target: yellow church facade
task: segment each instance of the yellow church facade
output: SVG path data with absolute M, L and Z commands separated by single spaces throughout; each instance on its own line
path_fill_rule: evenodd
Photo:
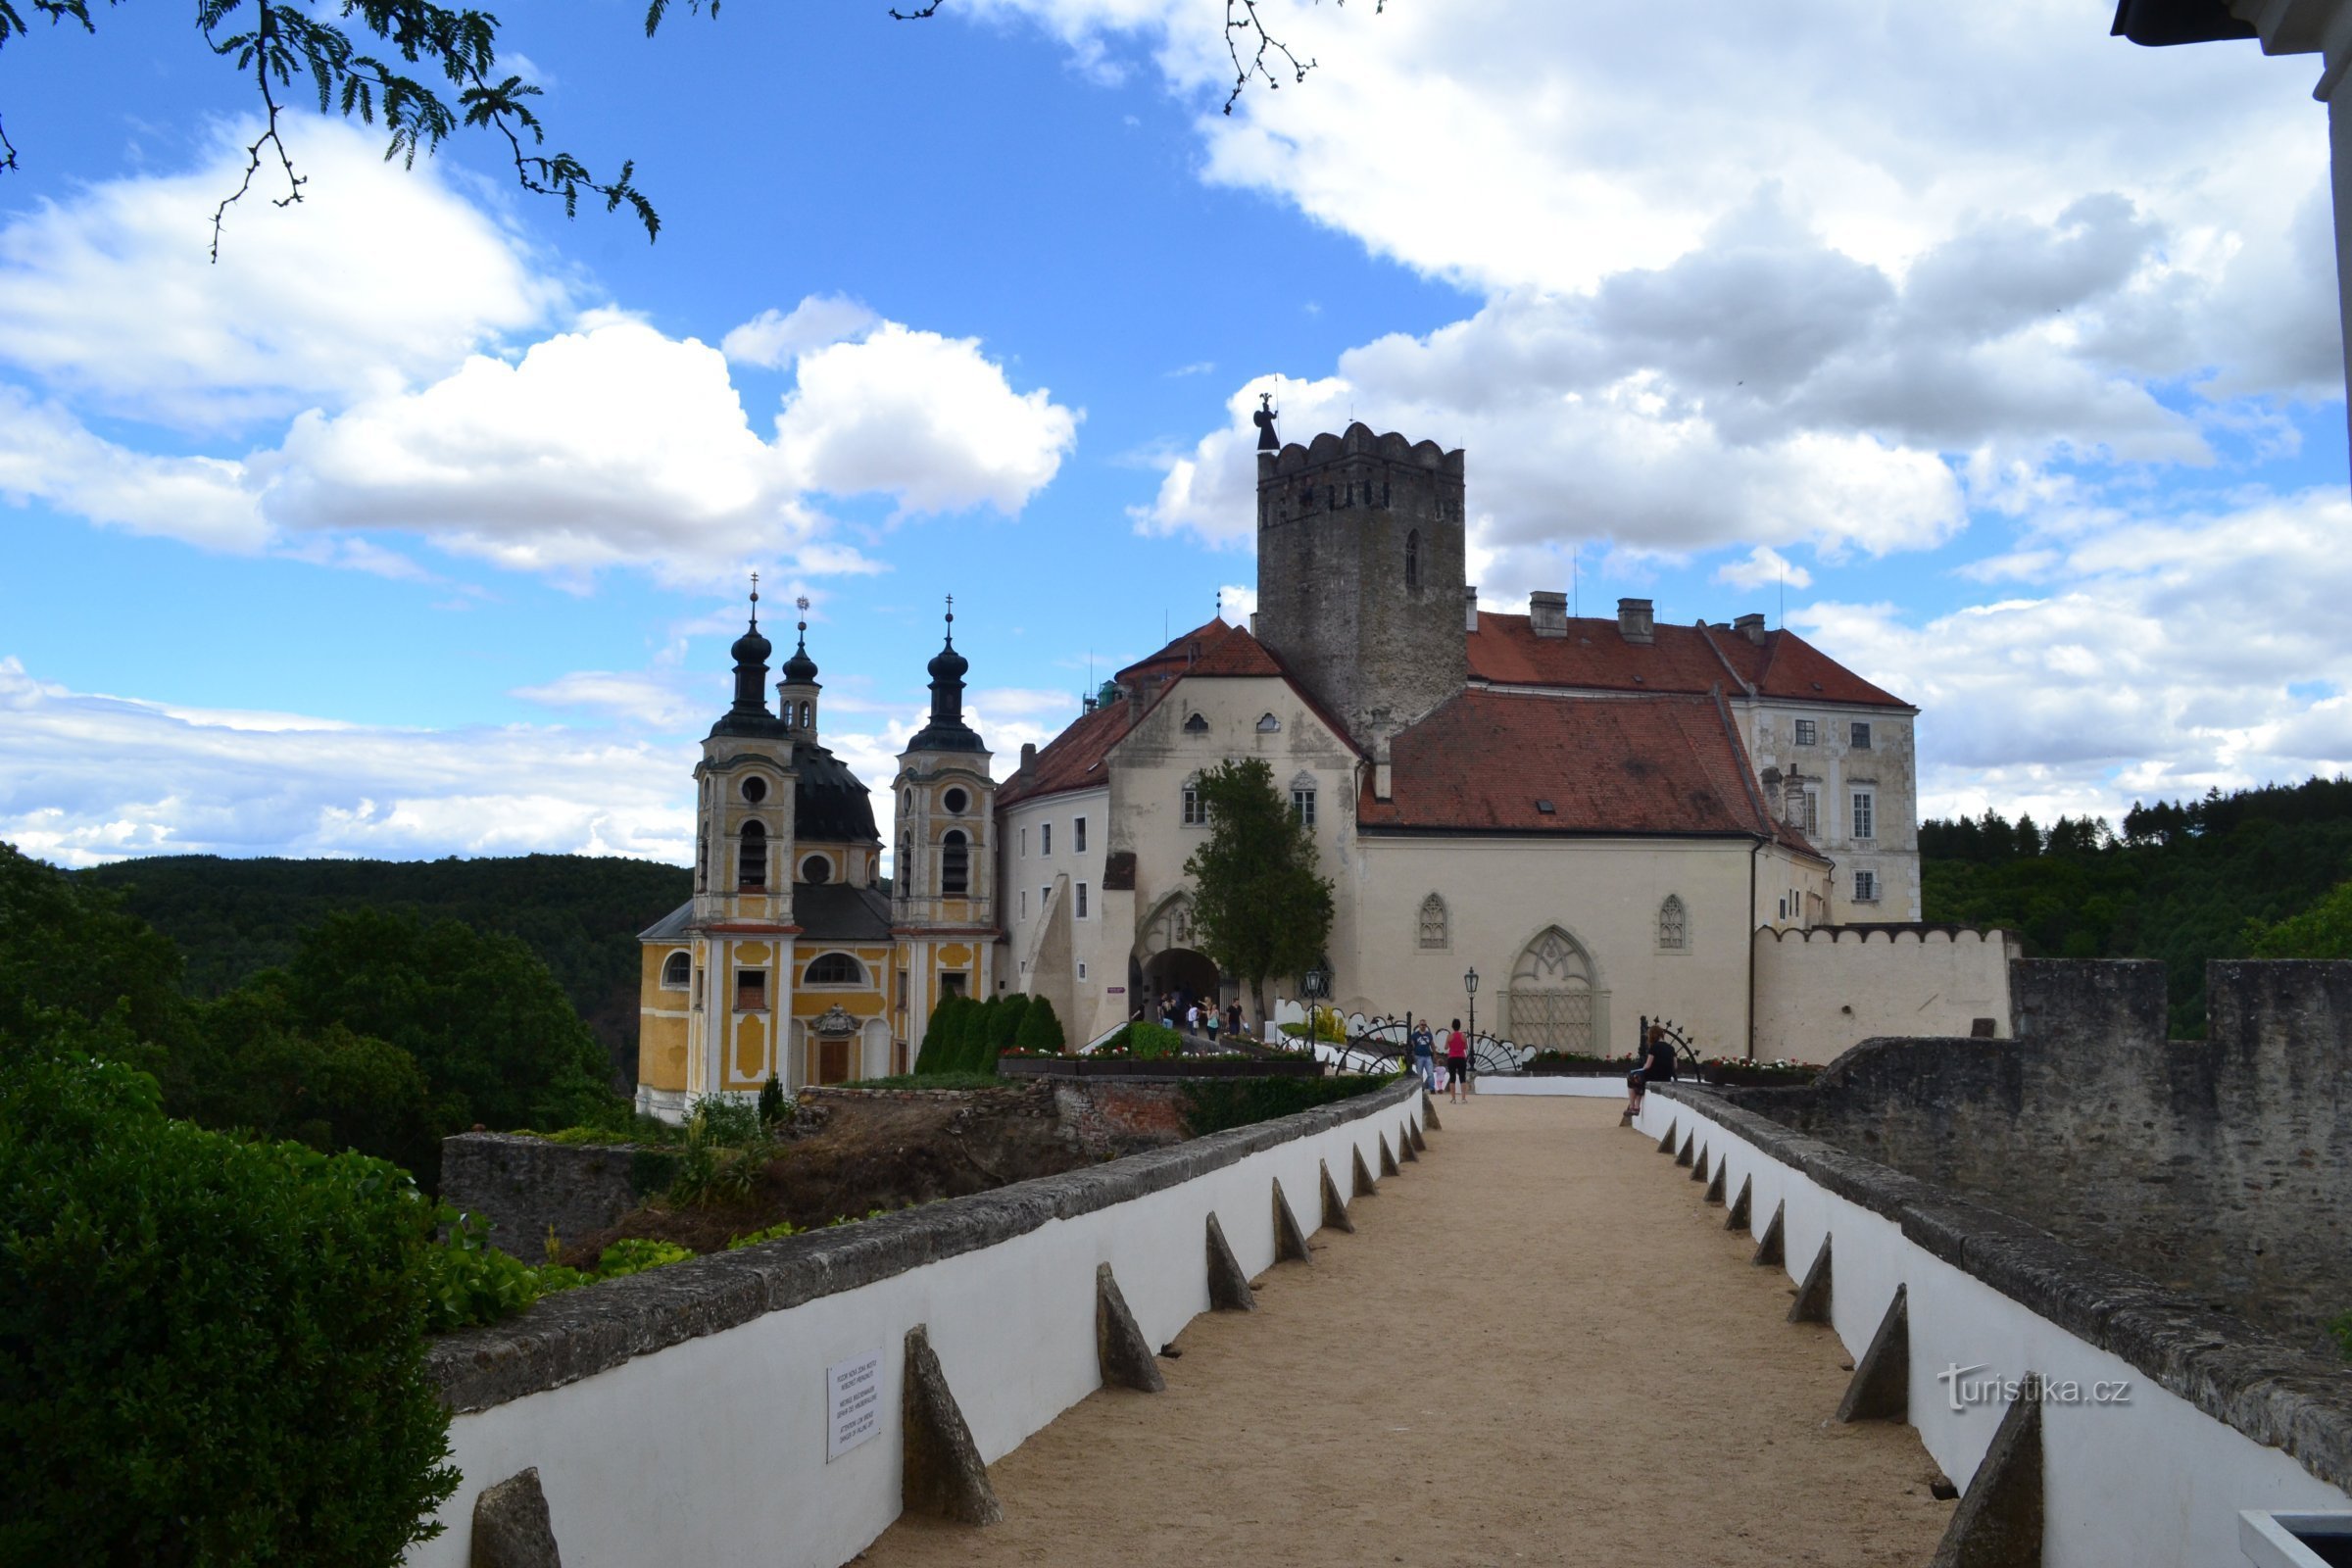
M 787 1091 L 906 1071 L 932 1006 L 945 993 L 989 994 L 996 933 L 994 798 L 988 751 L 960 714 L 966 662 L 949 639 L 931 662 L 932 717 L 902 754 L 895 782 L 900 839 L 893 882 L 881 879 L 882 847 L 867 789 L 820 741 L 820 687 L 802 622 L 800 645 L 782 666 L 772 709 L 766 695 L 769 642 L 758 629 L 756 591 L 751 628 L 734 645 L 735 700 L 705 740 L 697 766 L 697 848 L 693 898 L 642 933 L 638 1109 L 675 1121 L 704 1095 L 755 1093 L 773 1075 Z

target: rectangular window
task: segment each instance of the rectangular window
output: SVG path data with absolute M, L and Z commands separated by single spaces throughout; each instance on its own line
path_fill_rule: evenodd
M 1051 857 L 1052 853 L 1052 830 L 1051 823 L 1040 824 L 1040 856 Z
M 1878 901 L 1878 890 L 1875 872 L 1864 870 L 1858 870 L 1853 873 L 1853 898 L 1855 903 L 1873 903 Z
M 1875 838 L 1875 803 L 1873 795 L 1867 792 L 1855 792 L 1852 797 L 1852 836 L 1857 840 L 1870 840 Z
M 1082 981 L 1086 980 L 1088 972 L 1086 962 L 1082 960 L 1077 963 L 1077 978 Z
M 1817 744 L 1817 728 L 1816 721 L 1811 719 L 1796 719 L 1794 723 L 1794 743 L 1800 746 L 1811 746 Z
M 1080 816 L 1073 819 L 1073 853 L 1084 854 L 1087 849 L 1086 817 Z
M 1808 836 L 1817 837 L 1820 831 L 1819 822 L 1819 795 L 1817 791 L 1808 790 L 1804 793 L 1803 809 L 1803 830 Z
M 1040 887 L 1040 897 L 1039 904 L 1041 915 L 1045 912 L 1050 900 L 1051 886 Z
M 942 995 L 962 997 L 967 994 L 968 975 L 960 971 L 944 971 L 939 976 Z
M 1850 745 L 1853 750 L 1867 750 L 1872 748 L 1871 725 L 1867 722 L 1852 722 L 1850 729 Z
M 765 1011 L 767 1006 L 767 972 L 763 969 L 742 969 L 737 972 L 736 1010 L 740 1012 Z
M 1018 917 L 1024 921 L 1028 916 L 1028 902 L 1026 890 L 1024 888 L 1019 894 L 1019 903 Z
M 1028 843 L 1028 830 L 1025 826 L 1020 829 L 1019 840 L 1019 853 L 1022 858 L 1027 858 L 1029 852 Z
M 1089 887 L 1087 883 L 1080 882 L 1075 885 L 1075 917 L 1081 919 L 1087 918 L 1089 913 Z
M 906 998 L 908 982 L 907 971 L 898 970 L 896 976 L 895 1010 L 903 1014 L 906 1009 Z
M 1206 819 L 1205 811 L 1197 787 L 1188 784 L 1182 791 L 1183 823 L 1188 826 L 1204 824 Z
M 1315 791 L 1310 788 L 1295 788 L 1292 793 L 1292 803 L 1295 815 L 1299 822 L 1311 830 L 1315 825 Z

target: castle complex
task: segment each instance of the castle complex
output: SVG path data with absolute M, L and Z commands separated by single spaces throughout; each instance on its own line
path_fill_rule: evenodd
M 1526 615 L 1482 611 L 1465 577 L 1464 454 L 1355 426 L 1258 454 L 1258 612 L 1247 628 L 1212 619 L 1118 673 L 1053 743 L 1028 748 L 1001 785 L 960 710 L 966 662 L 951 641 L 931 662 L 932 715 L 899 758 L 892 878 L 865 790 L 818 741 L 818 674 L 803 644 L 783 665 L 774 711 L 764 701 L 769 644 L 756 626 L 735 644 L 736 703 L 711 730 L 699 767 L 696 896 L 646 933 L 639 1105 L 672 1115 L 699 1093 L 756 1090 L 772 1070 L 790 1087 L 903 1071 L 939 996 L 1023 992 L 1052 999 L 1074 1045 L 1122 1022 L 1161 992 L 1232 999 L 1237 989 L 1194 944 L 1184 864 L 1209 831 L 1194 780 L 1226 759 L 1260 758 L 1317 841 L 1337 906 L 1324 969 L 1332 1002 L 1353 1010 L 1464 1014 L 1467 971 L 1480 972 L 1479 1022 L 1523 1045 L 1621 1055 L 1634 1048 L 1638 1014 L 1671 1016 L 1704 1054 L 1744 1054 L 1767 1018 L 1776 1037 L 1838 1034 L 1841 984 L 1878 1014 L 1918 988 L 1926 1031 L 2005 1016 L 1996 979 L 1953 981 L 1953 966 L 1997 975 L 2002 957 L 1892 960 L 1891 935 L 1809 960 L 1804 999 L 1774 995 L 1782 934 L 1909 924 L 1920 916 L 1912 708 L 1755 614 L 1727 624 L 1659 625 L 1646 600 L 1621 600 L 1614 619 L 1571 617 L 1563 593 L 1536 592 Z

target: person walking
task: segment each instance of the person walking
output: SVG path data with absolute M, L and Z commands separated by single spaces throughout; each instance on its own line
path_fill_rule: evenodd
M 1469 1048 L 1467 1039 L 1461 1029 L 1460 1019 L 1454 1018 L 1446 1041 L 1448 1097 L 1450 1102 L 1459 1103 L 1467 1092 L 1469 1072 Z
M 1211 1050 L 1215 1048 L 1220 1030 L 1222 1018 L 1221 1012 L 1213 1003 L 1202 1009 L 1201 1024 Z
M 1414 1067 L 1428 1092 L 1434 1093 L 1437 1088 L 1434 1057 L 1435 1048 L 1434 1034 L 1425 1021 L 1415 1026 L 1411 1039 L 1411 1051 Z

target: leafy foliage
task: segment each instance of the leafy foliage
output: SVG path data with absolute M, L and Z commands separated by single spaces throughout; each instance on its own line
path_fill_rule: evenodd
M 2352 959 L 2352 882 L 2340 883 L 2320 902 L 2299 914 L 2270 925 L 2251 922 L 2245 934 L 2247 956 L 2264 958 Z
M 245 1143 L 165 1117 L 154 1079 L 105 1055 L 122 1051 L 119 1023 L 89 1024 L 58 1012 L 7 1035 L 0 1057 L 0 1452 L 7 1454 L 12 1503 L 0 1513 L 0 1561 L 63 1564 L 392 1563 L 433 1529 L 422 1522 L 458 1484 L 446 1459 L 448 1415 L 422 1366 L 431 1206 L 393 1166 L 357 1155 L 326 1156 L 294 1145 Z
M 1014 1045 L 1016 1050 L 1034 1054 L 1061 1054 L 1066 1048 L 1066 1035 L 1050 999 L 1043 996 L 1031 997 L 1021 1018 Z
M 1224 762 L 1200 776 L 1197 787 L 1211 823 L 1208 839 L 1188 860 L 1185 869 L 1194 886 L 1194 920 L 1202 948 L 1221 969 L 1249 983 L 1256 1016 L 1265 1016 L 1264 984 L 1269 976 L 1302 972 L 1317 961 L 1329 937 L 1334 911 L 1331 881 L 1320 874 L 1318 850 L 1312 833 L 1276 790 L 1269 763 L 1253 758 Z
M 425 1330 L 433 1335 L 495 1322 L 521 1312 L 543 1296 L 587 1283 L 589 1276 L 557 1264 L 529 1265 L 489 1244 L 489 1225 L 475 1216 L 461 1216 L 446 1208 L 441 1211 L 449 1232 L 444 1246 L 426 1249 L 419 1264 L 429 1302 Z
M 1181 1086 L 1187 1133 L 1196 1137 L 1255 1123 L 1349 1099 L 1385 1087 L 1396 1080 L 1393 1076 L 1348 1074 L 1323 1078 L 1270 1077 L 1186 1080 Z
M 929 1075 L 956 1070 L 956 1059 L 960 1052 L 966 1010 L 975 1006 L 967 998 L 952 994 L 940 998 L 933 1009 L 917 1057 L 914 1070 L 917 1075 Z
M 1979 818 L 1922 823 L 1923 911 L 1927 919 L 2005 927 L 2019 933 L 2030 955 L 2048 956 L 2155 958 L 2166 962 L 2174 1036 L 2187 1039 L 2204 1034 L 2204 966 L 2208 959 L 2239 956 L 2322 956 L 2330 915 L 2314 911 L 2337 884 L 2352 877 L 2352 780 L 2314 778 L 2299 785 L 2276 785 L 2185 802 L 2136 806 L 2125 816 L 2120 837 L 2096 820 L 2063 818 L 2045 832 L 2028 818 L 2013 823 L 1991 811 Z M 2290 923 L 2314 910 L 2307 924 Z
M 176 944 L 185 956 L 184 988 L 196 998 L 220 997 L 265 969 L 289 965 L 305 932 L 338 909 L 408 908 L 428 920 L 447 919 L 519 938 L 544 961 L 608 1051 L 611 1083 L 624 1093 L 635 1084 L 642 948 L 634 935 L 690 897 L 691 873 L 682 867 L 615 858 L 537 855 L 527 857 L 407 862 L 330 859 L 229 859 L 201 856 L 147 858 L 71 874 L 83 890 L 102 887 L 122 893 L 119 909 L 146 920 Z
M 1131 1021 L 1100 1048 L 1100 1054 L 1124 1054 L 1139 1059 L 1157 1059 L 1183 1054 L 1185 1038 L 1177 1029 L 1149 1020 L 1138 1019 Z

